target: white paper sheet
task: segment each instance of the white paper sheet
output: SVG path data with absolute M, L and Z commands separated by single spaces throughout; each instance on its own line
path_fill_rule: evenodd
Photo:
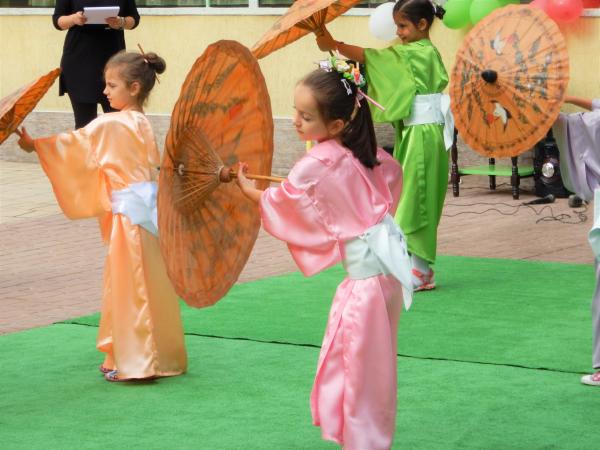
M 87 20 L 86 24 L 106 24 L 106 19 L 110 17 L 116 17 L 119 12 L 119 6 L 107 6 L 105 7 L 84 7 L 84 14 Z

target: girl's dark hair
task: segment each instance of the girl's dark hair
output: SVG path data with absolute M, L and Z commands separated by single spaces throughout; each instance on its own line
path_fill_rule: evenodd
M 128 86 L 137 81 L 140 85 L 140 92 L 138 96 L 138 100 L 141 106 L 145 103 L 157 79 L 157 74 L 163 73 L 166 68 L 166 63 L 164 59 L 152 52 L 142 54 L 122 51 L 112 56 L 107 63 L 105 67 L 105 72 L 110 67 L 118 66 L 121 74 Z
M 436 3 L 430 0 L 398 0 L 394 6 L 393 10 L 393 14 L 400 13 L 407 17 L 409 21 L 416 26 L 422 18 L 427 21 L 429 27 L 431 26 L 435 17 L 442 19 L 445 14 L 445 9 Z
M 377 157 L 377 143 L 372 119 L 368 103 L 364 97 L 360 102 L 360 107 L 356 107 L 356 101 L 358 88 L 354 83 L 344 79 L 342 75 L 335 71 L 329 72 L 317 68 L 299 82 L 312 90 L 319 111 L 323 119 L 327 123 L 340 118 L 347 124 L 342 132 L 341 140 L 344 146 L 350 149 L 355 157 L 367 168 L 372 168 L 379 164 Z

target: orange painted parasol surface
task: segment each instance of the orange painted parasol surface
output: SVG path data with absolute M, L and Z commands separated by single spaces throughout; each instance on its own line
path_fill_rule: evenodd
M 531 148 L 544 137 L 558 116 L 569 80 L 569 64 L 566 43 L 556 24 L 539 9 L 526 6 L 509 5 L 495 11 L 481 21 L 469 32 L 457 54 L 450 82 L 451 107 L 459 134 L 469 146 L 486 157 L 513 157 Z
M 0 144 L 6 140 L 10 134 L 14 132 L 26 117 L 35 107 L 39 101 L 45 94 L 61 72 L 58 68 L 45 75 L 12 93 L 0 100 Z
M 247 162 L 251 171 L 260 175 L 270 175 L 273 149 L 273 123 L 269 96 L 257 62 L 248 49 L 235 41 L 219 41 L 209 46 L 201 57 L 197 59 L 187 76 L 173 111 L 160 173 L 158 196 L 158 216 L 160 243 L 168 274 L 179 296 L 191 306 L 202 307 L 212 305 L 224 296 L 237 279 L 249 256 L 260 227 L 258 208 L 245 197 L 235 183 L 222 183 L 231 179 L 229 167 L 240 161 Z M 256 187 L 263 189 L 269 185 L 267 180 L 259 180 Z
M 288 10 L 275 23 L 252 48 L 252 52 L 258 60 L 312 32 L 318 35 L 323 33 L 325 25 L 357 4 L 361 0 L 296 0 Z

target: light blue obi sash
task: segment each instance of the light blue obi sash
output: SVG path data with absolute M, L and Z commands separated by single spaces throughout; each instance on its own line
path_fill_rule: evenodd
M 157 189 L 158 187 L 156 182 L 141 182 L 131 184 L 126 188 L 121 190 L 113 191 L 111 196 L 112 210 L 113 214 L 121 214 L 126 216 L 132 224 L 141 226 L 154 235 L 158 236 L 157 215 Z
M 408 126 L 428 124 L 444 124 L 444 140 L 446 151 L 452 146 L 454 133 L 454 120 L 450 108 L 450 98 L 447 94 L 435 93 L 437 94 L 415 95 L 411 109 L 411 115 L 403 120 L 404 125 Z
M 359 236 L 344 243 L 344 254 L 343 264 L 350 279 L 361 280 L 382 274 L 386 275 L 391 274 L 402 284 L 404 305 L 407 310 L 412 302 L 412 266 L 410 257 L 407 251 L 406 240 L 401 230 L 388 213 L 381 222 L 371 227 Z

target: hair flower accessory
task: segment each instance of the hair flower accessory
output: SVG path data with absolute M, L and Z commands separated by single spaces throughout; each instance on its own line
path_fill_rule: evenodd
M 320 61 L 318 66 L 323 70 L 330 72 L 335 70 L 347 80 L 349 81 L 359 88 L 364 87 L 366 82 L 360 71 L 358 63 L 356 65 L 345 60 L 332 55 L 329 59 Z
M 356 97 L 357 107 L 360 107 L 360 101 L 364 98 L 384 112 L 385 108 L 363 92 L 362 88 L 366 86 L 366 81 L 362 74 L 361 75 L 359 64 L 350 63 L 346 60 L 339 58 L 332 54 L 327 60 L 318 61 L 320 69 L 330 72 L 335 71 L 343 77 L 341 81 L 348 95 L 352 94 L 349 84 L 350 83 L 354 84 L 357 89 Z
M 361 86 L 365 84 L 365 82 L 364 78 L 360 72 L 359 68 L 357 67 L 353 67 L 351 73 L 353 77 L 354 81 L 354 82 L 357 86 Z
M 351 66 L 346 60 L 338 59 L 334 56 L 333 55 L 330 59 L 331 63 L 331 66 L 335 68 L 337 72 L 342 73 L 343 73 L 347 72 L 351 70 Z

